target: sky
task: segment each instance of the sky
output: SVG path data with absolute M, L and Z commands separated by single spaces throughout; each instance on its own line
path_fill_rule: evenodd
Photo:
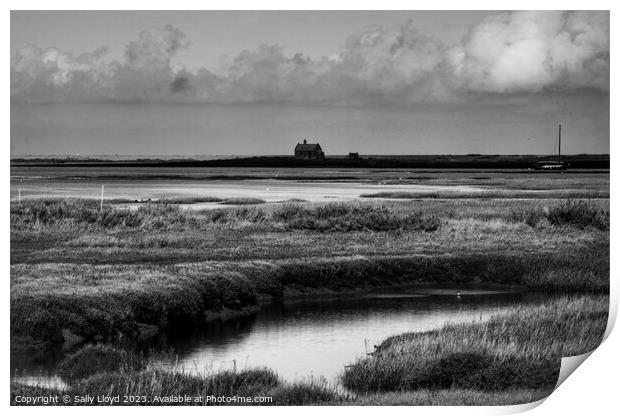
M 291 154 L 295 143 L 304 139 L 320 142 L 327 155 L 356 151 L 362 154 L 546 154 L 554 152 L 558 123 L 563 123 L 563 148 L 566 153 L 609 153 L 609 12 L 488 12 L 484 11 L 308 12 L 237 12 L 15 11 L 11 13 L 11 154 L 226 155 Z

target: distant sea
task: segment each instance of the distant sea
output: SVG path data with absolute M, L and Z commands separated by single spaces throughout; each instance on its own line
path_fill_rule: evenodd
M 34 159 L 42 159 L 77 160 L 110 160 L 108 161 L 139 160 L 143 159 L 152 160 L 211 160 L 232 159 L 244 157 L 248 157 L 248 155 L 169 155 L 155 155 L 143 154 L 133 155 L 87 154 L 89 155 L 71 154 L 41 155 L 21 154 L 16 155 L 11 155 L 11 160 L 16 159 L 21 159 L 25 160 Z

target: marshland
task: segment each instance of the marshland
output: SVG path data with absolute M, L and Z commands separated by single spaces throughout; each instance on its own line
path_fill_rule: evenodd
M 531 402 L 547 396 L 556 384 L 561 357 L 586 353 L 601 343 L 607 322 L 609 279 L 609 172 L 538 173 L 525 171 L 435 170 L 177 168 L 158 172 L 155 168 L 97 169 L 17 166 L 11 171 L 11 396 L 64 390 L 78 395 L 117 392 L 153 395 L 232 395 L 273 397 L 273 404 L 503 404 Z

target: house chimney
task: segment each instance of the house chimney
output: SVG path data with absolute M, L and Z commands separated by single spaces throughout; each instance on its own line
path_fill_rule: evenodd
M 305 138 L 303 141 L 304 144 L 307 144 L 307 140 Z

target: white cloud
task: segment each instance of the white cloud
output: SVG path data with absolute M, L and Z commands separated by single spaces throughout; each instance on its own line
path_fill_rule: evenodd
M 417 31 L 411 21 L 395 28 L 373 27 L 350 36 L 341 50 L 327 58 L 312 60 L 302 53 L 286 54 L 281 46 L 266 45 L 252 51 L 242 51 L 217 73 L 204 68 L 194 72 L 187 71 L 182 65 L 171 66 L 171 59 L 190 44 L 181 30 L 171 26 L 146 30 L 126 46 L 124 59 L 120 62 L 105 60 L 105 48 L 77 56 L 52 48 L 45 50 L 29 45 L 14 52 L 11 63 L 11 96 L 14 101 L 45 102 L 95 100 L 120 100 L 238 103 L 243 102 L 294 102 L 362 105 L 375 102 L 397 104 L 462 100 L 471 94 L 506 94 L 552 90 L 566 91 L 582 88 L 609 89 L 609 14 L 605 12 L 508 12 L 490 16 L 472 29 L 457 46 L 447 47 L 440 42 Z
M 139 35 L 137 40 L 132 41 L 126 46 L 125 53 L 125 57 L 127 61 L 127 65 L 133 68 L 147 71 L 152 70 L 169 69 L 171 58 L 181 50 L 187 48 L 189 44 L 184 33 L 171 25 L 167 25 L 163 29 L 157 28 L 142 31 Z
M 521 11 L 494 15 L 472 28 L 461 44 L 453 48 L 447 56 L 454 70 L 454 78 L 461 82 L 461 87 L 474 92 L 508 93 L 515 92 L 538 92 L 545 89 L 560 90 L 583 88 L 594 88 L 605 91 L 609 91 L 609 14 L 605 12 L 566 12 L 554 11 L 538 12 Z

